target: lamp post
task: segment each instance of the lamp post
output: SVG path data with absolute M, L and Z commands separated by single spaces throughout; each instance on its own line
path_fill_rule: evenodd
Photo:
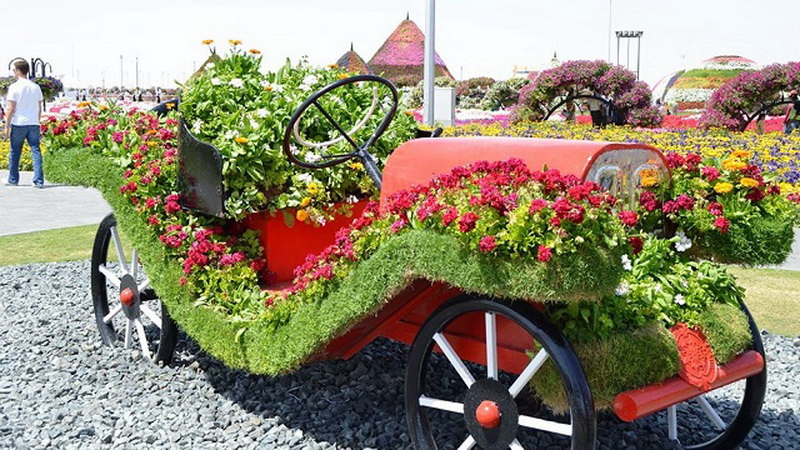
M 638 81 L 639 77 L 640 71 L 641 39 L 644 31 L 616 31 L 617 43 L 617 57 L 616 64 L 620 65 L 620 44 L 622 39 L 626 39 L 627 49 L 627 53 L 626 68 L 630 69 L 630 41 L 635 38 L 637 42 L 636 71 L 635 72 Z
M 434 96 L 435 48 L 435 0 L 426 0 L 426 24 L 424 52 L 424 87 L 423 103 L 424 105 L 423 114 L 425 125 L 434 126 Z

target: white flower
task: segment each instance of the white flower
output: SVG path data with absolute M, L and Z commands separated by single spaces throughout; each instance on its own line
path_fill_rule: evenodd
M 683 297 L 682 294 L 677 294 L 674 299 L 674 303 L 675 303 L 678 305 L 682 306 L 686 304 L 686 302 Z
M 629 292 L 629 286 L 626 282 L 622 282 L 617 287 L 614 293 L 618 296 L 624 296 L 628 294 Z
M 231 85 L 237 88 L 241 88 L 243 86 L 243 82 L 242 80 L 238 78 L 235 78 L 230 81 L 230 85 Z
M 320 161 L 322 158 L 321 156 L 315 153 L 311 153 L 307 155 L 306 156 L 305 158 L 307 162 L 311 162 L 312 163 Z
M 209 69 L 211 69 L 215 67 L 215 65 L 212 61 L 211 63 L 206 64 L 206 68 Z
M 250 122 L 251 127 L 256 130 L 260 128 L 260 124 L 256 121 L 251 119 Z
M 295 156 L 299 154 L 299 151 L 297 147 L 293 145 L 290 145 L 290 152 Z
M 202 124 L 202 121 L 199 119 L 197 119 L 193 124 L 192 128 L 192 132 L 196 134 L 197 134 L 200 132 Z
M 692 244 L 691 240 L 687 237 L 683 231 L 679 231 L 675 234 L 681 239 L 675 243 L 676 250 L 679 252 L 683 252 L 691 248 Z
M 632 264 L 630 259 L 627 255 L 623 255 L 622 258 L 622 263 L 623 269 L 627 271 L 631 271 L 632 269 Z
M 309 75 L 304 78 L 304 79 L 302 83 L 303 84 L 311 86 L 317 84 L 318 82 L 318 78 L 314 75 Z
M 284 88 L 283 85 L 275 84 L 277 85 L 273 85 L 273 91 L 276 92 L 282 92 Z
M 261 118 L 265 118 L 269 115 L 269 111 L 268 110 L 264 108 L 259 108 L 261 109 L 256 110 L 256 115 Z
M 356 196 L 352 195 L 346 198 L 346 200 L 347 203 L 354 203 L 358 202 L 359 199 Z
M 212 78 L 211 80 L 211 84 L 215 86 L 217 86 L 221 85 L 222 82 L 221 81 L 219 78 Z
M 306 173 L 302 173 L 297 176 L 298 181 L 308 184 L 312 182 L 313 182 L 313 178 L 311 174 Z
M 224 135 L 225 138 L 228 139 L 233 139 L 238 135 L 232 130 L 228 130 Z

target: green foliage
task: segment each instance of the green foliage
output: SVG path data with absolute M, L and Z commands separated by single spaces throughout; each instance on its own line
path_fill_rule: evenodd
M 248 213 L 264 209 L 274 210 L 304 205 L 310 218 L 321 223 L 325 220 L 324 213 L 332 204 L 346 201 L 350 196 L 368 197 L 376 192 L 361 163 L 346 164 L 319 171 L 304 171 L 291 166 L 282 150 L 284 134 L 291 116 L 304 100 L 323 87 L 347 76 L 337 69 L 325 69 L 309 66 L 304 60 L 293 66 L 289 61 L 276 72 L 263 73 L 259 71 L 261 57 L 247 54 L 234 48 L 230 54 L 206 65 L 206 70 L 193 78 L 183 88 L 181 114 L 195 136 L 216 146 L 223 157 L 223 183 L 227 194 L 226 211 L 231 218 L 241 219 Z M 319 102 L 345 130 L 351 130 L 375 107 L 365 124 L 352 136 L 356 142 L 364 143 L 374 131 L 384 115 L 385 101 L 391 97 L 386 87 L 372 82 L 359 85 L 349 85 L 321 98 Z M 400 144 L 412 138 L 416 125 L 412 117 L 399 113 L 386 132 L 370 149 L 382 167 L 387 156 Z M 338 137 L 338 131 L 312 106 L 300 122 L 300 133 L 308 142 L 326 142 Z M 293 148 L 300 158 L 310 161 L 325 155 L 350 153 L 354 150 L 343 138 L 338 142 L 321 149 Z
M 490 86 L 483 99 L 480 105 L 481 109 L 494 111 L 502 109 L 506 109 L 516 104 L 519 99 L 519 91 L 531 82 L 526 78 L 510 78 L 512 79 L 499 81 Z
M 457 107 L 467 109 L 478 108 L 487 94 L 488 90 L 496 83 L 494 79 L 489 77 L 476 77 L 460 81 L 456 86 Z
M 700 250 L 697 256 L 706 256 L 721 262 L 748 265 L 778 265 L 783 263 L 791 252 L 794 234 L 791 222 L 782 217 L 754 217 L 746 223 L 732 222 L 728 233 L 724 234 L 713 232 L 706 233 L 699 240 Z
M 687 78 L 691 77 L 702 78 L 714 77 L 721 78 L 733 78 L 737 76 L 743 72 L 743 70 L 737 69 L 726 70 L 714 69 L 693 69 L 688 71 L 681 76 L 683 78 Z
M 746 315 L 739 307 L 728 304 L 716 304 L 708 309 L 708 311 L 700 315 L 696 323 L 704 333 L 718 363 L 724 364 L 730 361 L 745 349 L 749 348 L 752 343 L 752 335 Z

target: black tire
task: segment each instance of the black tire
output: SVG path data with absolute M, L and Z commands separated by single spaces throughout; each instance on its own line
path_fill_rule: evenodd
M 766 391 L 767 379 L 766 357 L 760 332 L 748 308 L 742 302 L 741 309 L 748 318 L 752 340 L 752 350 L 756 351 L 762 355 L 765 365 L 763 371 L 748 378 L 743 382 L 745 385 L 739 408 L 732 420 L 728 421 L 725 429 L 720 431 L 717 435 L 703 442 L 694 443 L 682 446 L 688 450 L 724 450 L 736 448 L 746 438 L 758 419 L 761 411 Z
M 571 420 L 570 448 L 574 450 L 594 449 L 596 444 L 596 420 L 593 399 L 580 362 L 563 334 L 556 328 L 538 311 L 529 304 L 522 301 L 512 303 L 478 298 L 462 295 L 451 300 L 432 314 L 420 329 L 412 346 L 406 376 L 405 398 L 407 419 L 412 443 L 419 450 L 438 449 L 426 410 L 430 407 L 437 409 L 445 409 L 430 405 L 434 400 L 427 397 L 431 355 L 437 339 L 441 339 L 443 335 L 439 335 L 451 322 L 466 314 L 483 311 L 488 323 L 489 313 L 505 316 L 527 332 L 554 363 L 567 393 Z M 487 379 L 475 380 L 469 388 L 457 381 L 460 387 L 467 390 L 460 411 L 472 410 L 475 396 L 486 395 L 485 400 L 493 400 L 492 395 L 497 397 L 497 404 L 503 407 L 503 421 L 512 422 L 509 429 L 502 423 L 490 437 L 486 428 L 475 427 L 475 414 L 463 414 L 468 435 L 464 445 L 471 439 L 484 448 L 509 448 L 509 439 L 516 439 L 520 417 L 527 417 L 517 412 L 527 407 L 516 398 L 515 389 L 502 386 L 508 390 L 497 394 L 488 392 L 501 384 L 497 378 L 489 376 L 487 368 Z M 524 380 L 518 386 L 527 386 L 528 381 L 521 376 L 517 381 Z M 549 422 L 563 427 L 570 424 Z M 508 431 L 511 436 L 499 436 Z M 532 361 L 540 357 L 541 351 Z
M 100 224 L 94 241 L 91 264 L 91 290 L 95 317 L 102 341 L 105 345 L 114 347 L 121 338 L 114 326 L 114 320 L 121 316 L 129 323 L 125 325 L 133 327 L 144 355 L 153 361 L 167 364 L 171 362 L 177 339 L 177 327 L 164 305 L 160 302 L 153 289 L 148 287 L 139 292 L 135 286 L 137 281 L 125 269 L 117 271 L 122 277 L 112 281 L 102 272 L 112 270 L 108 264 L 109 248 L 116 233 L 116 220 L 113 213 L 106 216 Z M 120 291 L 127 286 L 134 292 L 135 301 L 134 306 L 128 307 L 120 301 Z M 139 332 L 138 325 L 144 330 L 143 317 L 149 318 L 154 330 L 148 330 L 153 338 L 146 340 L 146 347 L 142 346 L 141 336 L 146 336 L 146 331 Z M 108 322 L 104 319 L 112 309 L 122 308 Z M 128 338 L 128 344 L 132 342 L 133 330 Z M 160 307 L 156 310 L 149 307 L 156 304 Z M 150 311 L 151 315 L 143 313 L 145 308 Z M 134 320 L 138 320 L 140 325 L 135 324 Z M 117 280 L 121 286 L 115 286 Z M 140 271 L 144 277 L 144 270 Z M 121 268 L 122 264 L 116 264 Z

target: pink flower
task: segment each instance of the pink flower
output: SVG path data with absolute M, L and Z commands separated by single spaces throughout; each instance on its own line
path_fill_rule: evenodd
M 701 172 L 703 176 L 708 181 L 713 181 L 717 179 L 721 176 L 720 172 L 717 168 L 713 167 L 706 166 L 701 169 Z
M 548 247 L 541 245 L 538 247 L 537 258 L 538 260 L 542 262 L 549 262 L 552 256 L 552 249 Z
M 723 213 L 723 207 L 720 203 L 714 202 L 708 205 L 707 209 L 712 215 L 717 216 L 721 216 Z
M 408 224 L 408 222 L 405 218 L 401 218 L 393 223 L 390 228 L 392 233 L 397 233 Z
M 532 200 L 529 208 L 529 212 L 533 214 L 540 211 L 548 206 L 548 202 L 545 200 L 541 198 L 537 198 L 533 200 Z
M 482 238 L 479 243 L 479 248 L 482 253 L 487 253 L 493 251 L 497 247 L 497 243 L 495 237 L 490 235 L 487 235 Z
M 448 207 L 442 215 L 442 225 L 445 227 L 449 226 L 453 222 L 458 218 L 458 212 L 456 208 L 452 207 Z
M 621 211 L 618 215 L 622 222 L 627 226 L 632 227 L 636 225 L 638 221 L 638 215 L 633 211 Z
M 477 221 L 480 217 L 475 213 L 471 211 L 466 213 L 460 218 L 458 223 L 459 229 L 462 233 L 466 233 L 474 229 Z
M 121 132 L 114 132 L 112 135 L 112 139 L 114 143 L 120 144 L 123 142 L 124 138 L 124 134 Z

